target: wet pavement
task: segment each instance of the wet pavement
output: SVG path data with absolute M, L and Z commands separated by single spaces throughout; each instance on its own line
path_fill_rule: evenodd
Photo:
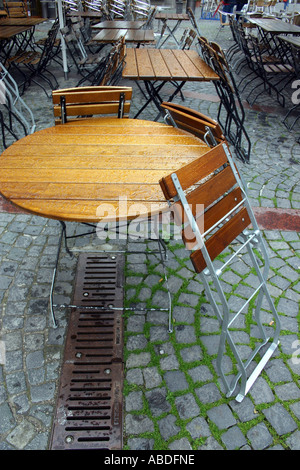
M 125 314 L 124 382 L 124 450 L 223 450 L 300 449 L 300 361 L 299 310 L 300 288 L 299 278 L 300 146 L 297 142 L 300 130 L 296 125 L 292 133 L 281 122 L 287 110 L 280 107 L 272 96 L 262 95 L 252 108 L 245 101 L 246 127 L 252 142 L 250 164 L 237 163 L 248 187 L 249 196 L 258 218 L 269 252 L 271 265 L 268 285 L 283 324 L 279 347 L 242 403 L 226 397 L 215 368 L 216 353 L 220 330 L 216 316 L 204 295 L 203 286 L 194 271 L 183 247 L 177 240 L 169 243 L 168 275 L 174 306 L 174 333 L 167 332 L 167 313 L 151 309 L 166 306 L 167 294 L 162 278 L 162 268 L 159 257 L 148 252 L 153 242 L 129 240 L 127 248 L 140 252 L 126 256 L 125 306 L 129 307 L 134 302 L 150 310 Z M 66 332 L 70 311 L 62 308 L 57 310 L 58 328 L 54 330 L 49 313 L 48 299 L 60 230 L 58 222 L 19 212 L 2 201 L 0 216 L 0 327 L 0 450 L 49 450 L 49 441 L 58 388 Z M 101 240 L 92 237 L 76 239 L 71 246 L 76 254 L 72 259 L 63 249 L 60 258 L 55 294 L 56 304 L 71 303 L 78 255 L 82 251 L 114 248 L 118 244 L 112 239 Z M 183 87 L 184 104 L 211 116 L 217 118 L 218 100 L 213 84 L 191 84 Z M 226 285 L 234 304 L 246 299 L 255 287 L 255 280 L 242 261 L 227 272 Z M 33 111 L 38 130 L 54 124 L 51 102 L 37 85 L 32 84 L 23 97 Z M 213 41 L 219 28 L 218 21 L 199 21 L 202 35 Z M 79 80 L 73 68 L 67 80 L 58 65 L 53 65 L 61 87 L 73 86 Z M 253 325 L 251 320 L 236 331 L 242 345 L 247 348 Z M 140 105 L 142 98 L 134 82 L 121 82 L 133 87 L 132 117 Z M 223 28 L 216 39 L 226 49 L 232 44 L 230 30 Z M 150 105 L 141 118 L 154 119 L 157 113 Z M 82 229 L 76 223 L 69 223 L 68 228 L 76 233 Z M 264 322 L 270 322 L 268 309 L 263 305 Z M 37 35 L 41 35 L 51 22 L 37 28 Z M 179 33 L 188 25 L 183 24 Z

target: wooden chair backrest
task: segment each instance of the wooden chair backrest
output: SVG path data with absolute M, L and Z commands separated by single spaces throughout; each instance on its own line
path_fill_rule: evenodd
M 27 6 L 26 2 L 5 2 L 4 5 L 9 17 L 27 17 Z
M 52 92 L 53 104 L 53 108 L 55 120 L 55 124 L 62 124 L 65 120 L 62 114 L 62 97 L 65 102 L 65 117 L 68 122 L 70 119 L 83 119 L 85 116 L 88 117 L 96 115 L 113 115 L 121 117 L 128 117 L 130 109 L 132 93 L 132 87 L 110 86 L 91 86 L 89 87 L 81 87 L 55 90 Z M 120 115 L 120 98 L 123 93 L 124 94 L 123 111 L 123 115 Z
M 205 246 L 212 261 L 250 224 L 251 220 L 243 200 L 243 192 L 228 159 L 225 144 L 219 144 L 197 159 L 176 171 L 176 174 L 183 190 L 188 204 L 203 238 Z M 201 272 L 207 265 L 201 247 L 197 246 L 197 241 L 190 224 L 187 220 L 181 200 L 177 198 L 178 192 L 172 179 L 172 174 L 160 179 L 160 185 L 166 199 L 172 203 L 172 213 L 177 224 L 182 226 L 182 237 L 187 249 L 193 250 L 190 258 L 197 273 Z M 209 235 L 204 235 L 209 229 L 213 229 Z
M 211 145 L 215 144 L 211 141 L 210 143 L 209 134 L 207 138 L 206 136 L 209 129 L 215 139 L 216 143 L 225 142 L 225 138 L 223 134 L 222 130 L 220 126 L 216 121 L 209 117 L 201 113 L 181 105 L 169 102 L 164 102 L 160 105 L 163 109 L 167 110 L 177 127 L 187 131 L 195 135 L 202 140 Z

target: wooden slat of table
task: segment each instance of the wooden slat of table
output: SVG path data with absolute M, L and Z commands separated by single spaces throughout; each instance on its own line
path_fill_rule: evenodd
M 125 119 L 95 118 L 46 129 L 30 135 L 16 142 L 6 150 L 0 159 L 0 191 L 7 199 L 26 210 L 44 216 L 64 220 L 89 221 L 97 222 L 100 218 L 101 204 L 108 204 L 114 214 L 117 211 L 117 218 L 123 219 L 127 216 L 134 219 L 135 215 L 131 211 L 133 202 L 135 209 L 146 214 L 150 211 L 166 210 L 167 206 L 159 186 L 159 179 L 203 154 L 208 149 L 204 143 L 183 131 L 156 122 Z M 119 197 L 128 199 L 128 206 L 120 205 Z
M 213 71 L 213 69 L 208 66 L 201 58 L 197 52 L 198 51 L 192 50 L 186 50 L 185 53 L 189 58 L 196 68 L 197 68 L 204 79 L 214 80 L 218 80 L 219 78 L 217 74 Z
M 183 66 L 181 66 L 180 57 L 178 60 L 176 57 L 173 50 L 164 49 L 160 49 L 162 56 L 165 61 L 167 66 L 170 71 L 171 78 L 172 78 L 180 80 L 186 80 L 188 76 L 186 72 L 185 71 Z M 180 55 L 184 56 L 184 53 Z M 183 52 L 185 51 L 181 51 L 179 52 Z
M 145 49 L 136 49 L 135 52 L 136 59 L 135 60 L 137 67 L 138 78 L 142 79 L 146 79 L 155 77 L 155 75 L 151 61 L 149 55 Z
M 31 29 L 30 27 L 20 26 L 1 26 L 0 24 L 0 39 L 9 39 L 17 35 L 30 30 Z
M 290 34 L 300 34 L 300 27 L 296 25 L 288 23 L 278 19 L 262 18 L 251 18 L 250 16 L 249 21 L 254 24 L 255 24 L 266 32 L 268 32 L 274 34 L 281 34 L 285 33 Z
M 127 49 L 126 65 L 123 72 L 123 77 L 126 78 L 145 80 L 184 80 L 195 80 L 199 81 L 206 80 L 218 80 L 219 78 L 215 72 L 203 61 L 195 50 L 159 49 Z
M 155 18 L 155 19 L 164 20 L 189 20 L 189 18 L 188 14 L 182 13 L 156 13 Z
M 35 26 L 46 21 L 48 21 L 44 18 L 39 18 L 27 17 L 21 18 L 15 17 L 17 18 L 9 18 L 1 19 L 0 22 L 0 26 Z
M 296 36 L 279 36 L 281 39 L 297 47 L 298 48 L 300 48 L 300 38 Z

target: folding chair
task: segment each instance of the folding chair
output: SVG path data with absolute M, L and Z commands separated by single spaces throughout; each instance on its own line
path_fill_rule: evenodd
M 42 88 L 49 98 L 47 91 L 38 78 L 47 82 L 52 90 L 59 86 L 56 77 L 49 69 L 49 65 L 53 57 L 53 51 L 55 42 L 59 27 L 58 21 L 53 28 L 50 29 L 41 51 L 31 50 L 21 51 L 8 59 L 8 63 L 16 68 L 25 79 L 21 85 L 24 93 L 27 84 L 30 85 L 31 81 L 33 82 Z
M 146 20 L 148 19 L 150 14 L 155 8 L 156 11 L 156 7 L 151 7 L 150 3 L 139 0 L 131 0 L 130 3 L 130 10 L 134 20 Z
M 273 51 L 268 48 L 267 44 L 262 44 L 259 39 L 251 35 L 249 35 L 248 39 L 252 53 L 252 60 L 254 64 L 253 70 L 256 74 L 256 78 L 260 79 L 260 84 L 252 88 L 246 99 L 251 106 L 262 93 L 266 91 L 271 95 L 271 91 L 275 92 L 278 103 L 285 107 L 285 97 L 282 91 L 289 81 L 290 82 L 295 76 L 295 69 L 283 58 L 274 55 Z M 261 86 L 263 86 L 263 90 L 259 92 L 256 89 Z M 254 92 L 255 96 L 250 102 L 250 97 Z
M 55 124 L 64 124 L 68 121 L 73 120 L 83 119 L 85 115 L 87 117 L 98 115 L 114 115 L 120 118 L 128 117 L 130 109 L 132 93 L 132 87 L 104 86 L 93 86 L 91 87 L 81 87 L 56 90 L 52 92 L 54 117 L 55 117 Z
M 123 36 L 118 42 L 113 45 L 108 55 L 102 58 L 98 55 L 96 55 L 96 62 L 98 59 L 98 64 L 77 83 L 76 87 L 82 86 L 83 83 L 87 81 L 92 85 L 116 85 L 122 77 L 122 72 L 125 62 L 126 50 L 125 40 Z M 88 59 L 85 63 L 85 65 L 89 65 Z
M 56 90 L 52 92 L 53 102 L 53 109 L 56 125 L 62 124 L 94 115 L 115 115 L 116 118 L 125 118 L 129 115 L 132 93 L 132 87 L 96 86 L 90 87 L 81 87 Z M 67 235 L 66 224 L 64 221 L 60 221 L 61 227 L 61 233 L 52 282 L 50 296 L 50 309 L 54 326 L 55 328 L 57 325 L 53 308 L 53 294 L 62 237 L 64 239 L 66 250 L 71 256 L 72 254 L 68 247 L 67 240 L 93 234 L 97 232 L 97 226 L 91 223 L 82 223 L 82 225 L 93 228 L 87 232 L 76 235 Z
M 197 159 L 173 173 L 161 179 L 160 185 L 165 197 L 169 204 L 175 223 L 182 227 L 182 237 L 186 247 L 191 253 L 190 257 L 195 270 L 200 275 L 207 296 L 221 325 L 221 331 L 216 363 L 218 372 L 224 385 L 227 397 L 232 396 L 239 381 L 240 387 L 236 400 L 241 402 L 250 389 L 279 344 L 280 320 L 267 287 L 269 264 L 268 256 L 262 235 L 259 229 L 246 193 L 226 144 L 219 144 Z M 241 306 L 238 298 L 233 302 L 224 283 L 230 264 L 241 262 L 242 255 L 246 255 L 247 265 L 252 276 L 256 274 L 258 282 Z M 229 374 L 235 374 L 229 381 L 228 373 L 225 373 L 226 352 L 234 357 L 236 362 Z M 270 310 L 274 321 L 265 326 L 261 317 L 262 300 L 267 300 L 262 308 Z M 253 322 L 256 323 L 255 347 L 246 359 L 243 357 L 245 346 L 251 349 L 248 337 L 253 337 Z M 247 339 L 244 345 L 239 345 L 234 341 L 237 333 L 243 331 L 242 326 L 244 320 L 247 332 Z M 264 347 L 263 355 L 248 378 L 247 368 L 252 368 L 254 359 Z M 251 232 L 246 228 L 251 224 Z M 251 322 L 251 330 L 246 325 Z
M 220 126 L 216 121 L 201 113 L 181 105 L 168 102 L 164 102 L 160 105 L 165 112 L 165 121 L 170 123 L 175 127 L 177 127 L 192 133 L 205 142 L 209 147 L 215 146 L 221 142 L 225 142 L 225 137 Z
M 187 7 L 187 10 L 186 10 L 193 28 L 197 33 L 199 37 L 201 34 L 198 23 L 197 22 L 194 13 L 190 7 Z

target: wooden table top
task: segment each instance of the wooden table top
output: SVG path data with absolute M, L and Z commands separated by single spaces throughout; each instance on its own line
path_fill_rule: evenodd
M 17 35 L 30 30 L 31 28 L 32 27 L 20 26 L 1 26 L 0 24 L 0 38 L 1 40 L 5 39 L 9 39 Z
M 173 13 L 163 12 L 159 12 L 155 14 L 155 19 L 164 20 L 175 20 L 177 21 L 188 20 L 190 19 L 188 14 L 184 13 Z
M 92 38 L 93 41 L 104 43 L 109 43 L 109 44 L 117 42 L 121 38 L 125 36 L 125 42 L 130 43 L 155 43 L 155 38 L 153 30 L 133 30 L 135 29 L 130 30 L 122 29 L 103 29 Z
M 300 48 L 300 38 L 292 35 L 293 36 L 287 36 L 283 35 L 278 37 L 282 38 L 281 39 L 295 46 Z
M 123 78 L 138 80 L 157 80 L 168 81 L 172 80 L 195 81 L 202 81 L 219 80 L 218 76 L 201 58 L 196 50 L 164 49 L 155 49 L 147 48 L 139 49 L 127 48 L 126 60 L 126 64 L 123 71 Z
M 48 21 L 44 18 L 25 17 L 23 18 L 15 18 L 9 17 L 11 18 L 5 18 L 0 20 L 0 26 L 34 26 L 43 22 Z
M 255 24 L 266 32 L 274 34 L 300 34 L 300 27 L 296 25 L 285 22 L 279 19 L 273 18 L 255 18 L 249 17 L 248 20 L 253 24 Z
M 108 20 L 97 23 L 97 24 L 91 26 L 94 29 L 140 29 L 146 23 L 143 21 L 134 21 L 116 20 L 112 21 Z
M 207 152 L 208 147 L 196 137 L 177 128 L 160 123 L 135 119 L 101 118 L 88 118 L 81 121 L 59 125 L 36 132 L 17 141 L 5 150 L 0 157 L 0 192 L 8 200 L 25 210 L 44 217 L 67 221 L 98 222 L 105 214 L 104 209 L 112 211 L 119 220 L 133 219 L 139 215 L 166 211 L 168 207 L 159 184 L 160 179 Z

